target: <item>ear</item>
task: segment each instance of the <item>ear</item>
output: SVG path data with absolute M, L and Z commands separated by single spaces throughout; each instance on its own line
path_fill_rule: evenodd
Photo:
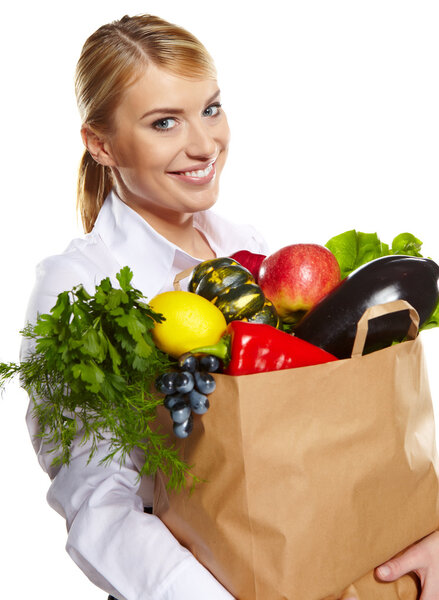
M 93 131 L 89 125 L 85 124 L 81 128 L 81 136 L 85 146 L 95 161 L 104 166 L 115 166 L 115 162 L 110 149 L 109 145 L 103 136 L 100 135 Z

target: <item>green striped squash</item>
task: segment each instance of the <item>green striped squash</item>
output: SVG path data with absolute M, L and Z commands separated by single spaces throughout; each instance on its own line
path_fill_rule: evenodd
M 196 293 L 211 301 L 217 297 L 227 292 L 230 288 L 234 288 L 245 283 L 254 283 L 255 281 L 251 273 L 243 267 L 238 265 L 226 265 L 215 269 L 205 274 L 199 283 L 196 289 Z
M 270 300 L 266 299 L 264 304 L 262 308 L 258 311 L 247 318 L 243 319 L 244 320 L 250 322 L 267 324 L 277 328 L 279 328 L 280 324 L 280 319 L 275 308 L 273 304 Z
M 224 266 L 230 266 L 235 265 L 239 266 L 239 263 L 233 259 L 226 257 L 219 257 L 221 258 L 211 259 L 207 260 L 200 263 L 195 267 L 192 273 L 191 279 L 188 285 L 188 290 L 192 292 L 196 292 L 198 285 L 203 277 L 207 274 L 212 272 L 215 269 Z
M 218 296 L 213 302 L 222 312 L 227 322 L 234 320 L 241 320 L 252 315 L 262 309 L 265 302 L 265 297 L 260 287 L 254 283 L 244 283 L 236 287 L 230 288 L 226 291 Z

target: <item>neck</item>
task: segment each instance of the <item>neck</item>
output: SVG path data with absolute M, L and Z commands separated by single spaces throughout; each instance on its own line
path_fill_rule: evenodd
M 192 256 L 203 259 L 214 258 L 215 254 L 209 245 L 207 240 L 203 234 L 193 226 L 193 213 L 182 213 L 161 207 L 155 207 L 152 209 L 143 203 L 133 201 L 128 198 L 116 188 L 117 194 L 121 200 L 140 215 L 156 231 L 166 239 L 174 244 Z

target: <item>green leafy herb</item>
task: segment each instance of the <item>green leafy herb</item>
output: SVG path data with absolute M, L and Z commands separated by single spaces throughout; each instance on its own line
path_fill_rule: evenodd
M 132 273 L 126 266 L 116 275 L 120 288 L 113 288 L 109 278 L 103 279 L 92 296 L 80 285 L 59 294 L 55 305 L 48 314 L 39 315 L 35 325 L 28 324 L 21 334 L 35 340 L 35 349 L 22 363 L 0 363 L 0 386 L 19 374 L 22 386 L 33 400 L 33 410 L 41 431 L 40 436 L 54 454 L 53 465 L 70 462 L 72 441 L 79 435 L 82 444 L 91 439 L 90 461 L 97 449 L 98 442 L 105 438 L 109 441 L 109 452 L 101 462 L 106 464 L 117 455 L 122 465 L 133 448 L 143 449 L 145 461 L 138 475 L 152 475 L 160 468 L 168 477 L 168 487 L 175 489 L 182 488 L 187 475 L 198 481 L 164 434 L 151 427 L 162 399 L 153 389 L 156 377 L 174 365 L 172 359 L 155 346 L 151 334 L 154 325 L 164 320 L 163 315 L 154 312 L 145 301 L 140 291 L 131 286 Z
M 423 243 L 411 233 L 401 233 L 393 239 L 391 246 L 382 242 L 376 233 L 365 233 L 354 230 L 350 230 L 333 237 L 326 243 L 326 247 L 333 253 L 339 263 L 342 279 L 343 279 L 360 266 L 380 257 L 390 255 L 406 255 L 422 257 L 420 251 Z M 439 326 L 439 302 L 433 313 L 427 321 L 421 326 L 421 330 Z

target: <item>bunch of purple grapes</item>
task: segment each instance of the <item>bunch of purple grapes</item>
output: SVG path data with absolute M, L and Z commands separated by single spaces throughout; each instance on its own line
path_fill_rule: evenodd
M 215 390 L 216 383 L 212 374 L 220 369 L 221 363 L 217 357 L 206 354 L 198 356 L 189 353 L 181 356 L 178 361 L 178 370 L 169 371 L 161 375 L 156 381 L 156 389 L 161 393 L 165 394 L 164 405 L 169 411 L 173 422 L 173 431 L 178 438 L 186 438 L 191 432 L 193 428 L 193 413 L 201 415 L 208 411 L 209 405 L 208 395 Z

